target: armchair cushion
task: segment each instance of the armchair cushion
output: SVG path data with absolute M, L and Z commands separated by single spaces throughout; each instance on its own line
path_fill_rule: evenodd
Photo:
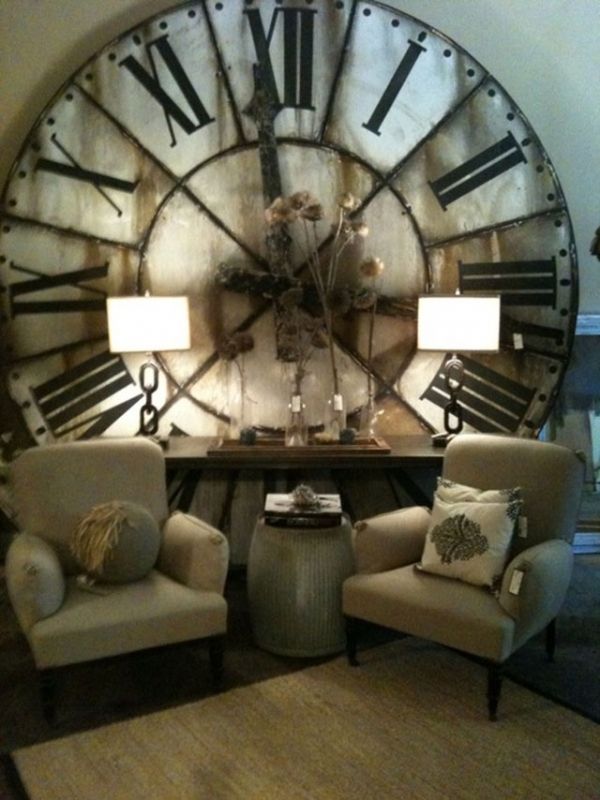
M 544 542 L 527 549 L 513 558 L 506 569 L 499 598 L 500 606 L 517 621 L 516 632 L 516 647 L 541 630 L 557 615 L 564 601 L 571 577 L 573 562 L 572 548 L 566 541 L 556 539 Z M 513 592 L 513 573 L 518 570 L 524 573 L 516 594 Z
M 6 578 L 9 597 L 22 629 L 26 632 L 37 622 L 55 613 L 61 606 L 65 596 L 66 586 L 65 579 L 58 555 L 50 544 L 39 537 L 21 532 L 11 543 L 6 558 Z
M 492 587 L 502 576 L 515 526 L 515 505 L 510 503 L 474 502 L 463 502 L 447 503 L 437 497 L 435 499 L 420 565 L 422 570 L 461 580 L 475 585 Z
M 124 501 L 113 501 L 95 506 L 82 517 L 74 531 L 70 541 L 70 549 L 84 571 L 93 577 L 108 583 L 125 583 L 143 578 L 156 563 L 160 545 L 160 533 L 157 522 L 147 509 L 138 504 Z
M 356 568 L 358 573 L 375 573 L 414 563 L 421 557 L 430 517 L 430 511 L 423 507 L 411 507 L 380 514 L 365 520 L 356 522 L 353 530 Z
M 223 534 L 212 526 L 196 517 L 176 511 L 169 518 L 163 527 L 162 542 L 157 565 L 160 570 L 182 584 L 194 589 L 223 593 L 229 563 L 229 548 L 227 540 Z

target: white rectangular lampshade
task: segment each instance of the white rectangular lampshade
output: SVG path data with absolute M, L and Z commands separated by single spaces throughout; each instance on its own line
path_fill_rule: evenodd
M 455 352 L 496 352 L 499 348 L 500 316 L 500 296 L 430 295 L 420 297 L 418 303 L 418 348 L 424 350 L 443 350 Z
M 137 297 L 113 297 L 107 299 L 107 308 L 110 351 L 122 353 L 135 352 L 158 352 L 172 350 L 185 350 L 190 348 L 190 334 L 189 305 L 187 297 L 135 296 Z

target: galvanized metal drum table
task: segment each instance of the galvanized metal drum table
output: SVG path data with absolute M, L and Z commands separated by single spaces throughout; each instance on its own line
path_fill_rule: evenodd
M 249 604 L 254 638 L 258 646 L 275 654 L 296 657 L 316 657 L 343 651 L 345 643 L 344 623 L 341 607 L 341 589 L 343 581 L 353 573 L 352 527 L 348 517 L 343 514 L 341 524 L 329 527 L 279 527 L 266 523 L 263 516 L 258 518 L 251 542 L 247 570 Z

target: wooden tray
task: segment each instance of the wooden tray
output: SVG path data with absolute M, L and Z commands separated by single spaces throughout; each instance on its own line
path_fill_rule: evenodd
M 391 452 L 391 448 L 384 439 L 379 437 L 367 438 L 357 438 L 352 444 L 342 444 L 338 441 L 330 442 L 311 441 L 305 446 L 286 446 L 282 437 L 258 437 L 254 444 L 245 444 L 236 439 L 224 439 L 208 448 L 207 453 L 212 456 L 243 456 L 249 458 L 262 458 L 267 454 L 271 456 L 280 455 L 288 457 L 298 457 L 304 455 L 317 456 L 321 454 L 328 457 L 355 453 L 364 454 L 379 454 Z

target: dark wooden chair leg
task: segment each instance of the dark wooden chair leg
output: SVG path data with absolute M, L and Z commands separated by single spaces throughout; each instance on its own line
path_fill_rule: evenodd
M 554 662 L 556 643 L 556 619 L 553 619 L 548 625 L 546 629 L 545 647 L 548 661 Z
M 214 691 L 219 691 L 223 687 L 224 669 L 224 648 L 225 636 L 214 636 L 209 641 L 209 656 L 212 687 Z
M 49 669 L 44 669 L 39 672 L 40 695 L 43 715 L 45 720 L 50 725 L 54 725 L 56 718 L 56 708 L 55 704 L 56 696 L 56 679 L 55 670 Z
M 490 663 L 488 666 L 488 684 L 487 689 L 488 711 L 490 721 L 497 721 L 497 710 L 501 692 L 503 673 L 503 665 L 496 663 Z
M 357 653 L 357 645 L 359 621 L 356 618 L 345 616 L 346 648 L 346 652 L 348 663 L 352 666 L 358 666 Z

